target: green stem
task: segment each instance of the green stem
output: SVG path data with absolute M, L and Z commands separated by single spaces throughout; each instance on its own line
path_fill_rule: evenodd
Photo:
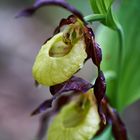
M 85 17 L 84 16 L 84 20 L 88 22 L 101 21 L 105 19 L 105 15 L 101 14 L 93 14 L 89 15 Z
M 121 66 L 122 64 L 123 55 L 124 45 L 124 33 L 122 28 L 120 24 L 117 24 L 117 28 L 119 43 L 119 49 L 118 56 L 119 54 L 118 59 L 118 65 Z M 119 67 L 119 69 L 120 69 L 120 68 Z
M 117 65 L 118 63 L 117 75 L 118 79 L 117 77 L 117 85 L 116 100 L 116 106 L 119 110 L 119 100 L 118 102 L 119 98 L 118 96 L 117 96 L 119 91 L 117 90 L 119 90 L 119 86 L 120 82 L 119 81 L 121 77 L 122 64 L 123 60 L 124 45 L 124 33 L 121 25 L 118 23 L 117 26 L 118 37 L 119 41 L 119 46 L 118 57 L 118 61 Z

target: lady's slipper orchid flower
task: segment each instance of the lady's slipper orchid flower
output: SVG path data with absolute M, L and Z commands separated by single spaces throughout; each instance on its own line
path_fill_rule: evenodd
M 50 140 L 90 140 L 92 137 L 101 132 L 102 128 L 101 126 L 105 126 L 108 124 L 112 124 L 112 131 L 114 136 L 116 140 L 127 140 L 126 130 L 123 123 L 118 115 L 114 109 L 110 106 L 108 101 L 105 95 L 106 89 L 106 84 L 105 80 L 104 75 L 100 68 L 100 64 L 102 59 L 102 54 L 98 44 L 95 41 L 95 37 L 93 32 L 91 28 L 89 28 L 83 18 L 82 14 L 73 7 L 68 4 L 65 0 L 37 0 L 33 6 L 22 11 L 18 16 L 28 16 L 33 14 L 36 10 L 45 5 L 54 5 L 61 6 L 74 14 L 66 19 L 62 19 L 58 27 L 55 29 L 54 36 L 47 40 L 42 47 L 37 56 L 35 62 L 33 66 L 33 75 L 36 82 L 46 86 L 50 86 L 50 91 L 53 97 L 43 102 L 31 115 L 35 115 L 44 111 L 47 109 L 52 107 L 51 114 L 45 117 L 45 122 L 41 123 L 41 130 L 39 134 L 39 140 L 45 137 L 45 139 Z M 82 66 L 87 59 L 91 58 L 93 62 L 98 68 L 98 77 L 93 85 L 87 81 L 81 78 L 73 76 Z M 50 116 L 56 114 L 50 126 L 46 136 L 46 127 L 43 126 L 48 121 Z M 71 96 L 62 101 L 63 93 L 66 92 L 71 92 Z M 55 106 L 52 105 L 53 101 L 57 98 Z M 63 31 L 60 30 L 62 26 L 66 26 Z
M 20 14 L 16 17 L 23 16 L 27 16 L 31 15 L 37 11 L 40 7 L 47 5 L 53 5 L 60 6 L 64 8 L 73 13 L 73 15 L 68 17 L 67 19 L 62 19 L 59 25 L 55 30 L 54 34 L 55 34 L 51 39 L 47 40 L 45 44 L 42 47 L 38 55 L 37 55 L 35 63 L 33 67 L 33 75 L 35 79 L 36 83 L 39 83 L 43 85 L 50 86 L 58 84 L 63 82 L 67 80 L 73 76 L 82 66 L 84 63 L 88 58 L 92 58 L 94 64 L 99 68 L 100 63 L 102 58 L 101 51 L 101 50 L 98 45 L 95 41 L 95 38 L 93 32 L 91 28 L 87 27 L 86 22 L 85 22 L 81 13 L 73 7 L 63 0 L 37 0 L 34 4 L 34 5 L 26 9 L 19 13 Z M 64 30 L 60 32 L 60 27 L 67 25 Z
M 40 84 L 48 86 L 56 85 L 65 81 L 72 77 L 83 65 L 84 62 L 87 57 L 86 49 L 86 45 L 83 31 L 84 27 L 83 23 L 79 20 L 78 20 L 74 23 L 68 24 L 63 31 L 55 35 L 43 45 L 36 58 L 33 68 L 33 75 L 36 81 Z
M 98 112 L 96 99 L 93 93 L 92 89 L 90 89 L 87 93 L 80 95 L 73 101 L 72 101 L 63 107 L 59 113 L 54 118 L 52 122 L 49 127 L 47 137 L 46 139 L 49 140 L 86 140 L 84 139 L 90 140 L 96 133 L 99 129 L 100 125 L 100 117 Z

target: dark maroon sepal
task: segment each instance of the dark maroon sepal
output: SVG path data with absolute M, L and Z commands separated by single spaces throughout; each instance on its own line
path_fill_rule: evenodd
M 98 46 L 100 45 L 95 42 L 93 42 L 92 50 L 91 57 L 94 64 L 98 67 L 100 67 L 100 65 L 102 58 L 102 52 L 100 47 Z
M 50 87 L 50 90 L 51 94 L 55 96 L 56 95 L 60 94 L 64 92 L 71 91 L 81 92 L 84 93 L 88 91 L 89 89 L 93 87 L 93 85 L 87 81 L 81 78 L 74 76 L 67 81 L 57 85 L 53 86 Z
M 69 91 L 73 91 L 85 93 L 86 92 L 91 88 L 94 86 L 87 81 L 81 78 L 73 76 L 72 78 L 67 81 L 62 83 L 63 84 L 60 84 L 53 86 L 50 87 L 50 91 L 53 96 L 51 99 L 48 99 L 44 101 L 41 105 L 38 106 L 40 107 L 36 107 L 38 108 L 34 110 L 31 114 L 31 116 L 36 115 L 47 110 L 48 109 L 52 107 L 52 105 L 53 101 L 63 93 Z M 61 100 L 61 102 L 57 102 L 58 106 L 57 104 L 58 108 L 55 109 L 58 110 L 59 110 L 60 106 L 62 106 L 64 103 L 62 99 L 63 99 L 65 98 L 60 98 Z M 59 99 L 58 101 L 60 101 Z
M 105 95 L 106 88 L 106 84 L 104 75 L 102 71 L 100 71 L 98 76 L 95 82 L 94 87 L 94 93 L 98 102 L 99 104 Z
M 60 32 L 61 27 L 65 26 L 63 25 L 68 25 L 73 23 L 74 24 L 77 20 L 76 16 L 72 15 L 71 15 L 66 19 L 62 18 L 64 19 L 61 20 L 59 24 L 54 31 L 54 34 L 56 34 Z
M 119 115 L 116 111 L 115 109 L 111 108 L 110 111 L 110 117 L 112 124 L 112 131 L 113 135 L 116 140 L 127 140 L 128 138 L 127 139 L 127 134 L 125 126 L 121 119 Z
M 94 33 L 92 29 L 88 27 L 86 27 L 85 30 L 85 37 L 86 47 L 87 45 L 86 49 L 88 56 L 88 58 L 91 58 L 93 62 L 98 68 L 99 69 L 100 68 L 100 64 L 102 60 L 102 52 L 100 47 L 98 46 L 100 45 L 95 42 L 95 37 Z
M 71 99 L 74 94 L 69 94 L 67 95 L 63 95 L 58 98 L 55 102 L 53 108 L 52 108 L 45 113 L 41 116 L 40 124 L 36 138 L 38 139 L 36 140 L 43 140 L 43 139 L 45 136 L 49 126 L 49 123 L 51 119 L 53 116 L 54 115 L 59 111 L 60 111 L 62 107 L 69 103 Z
M 108 101 L 107 97 L 104 97 L 101 102 L 102 102 L 102 110 L 106 118 L 107 121 L 107 125 L 108 124 L 112 125 L 112 133 L 115 139 L 116 140 L 128 140 L 127 135 L 126 129 L 124 124 L 116 110 L 109 105 L 109 101 Z
M 20 12 L 16 17 L 26 16 L 30 16 L 34 14 L 38 9 L 44 6 L 53 5 L 61 7 L 69 11 L 83 21 L 84 21 L 83 19 L 83 15 L 75 8 L 67 3 L 66 1 L 62 0 L 37 0 L 34 4 L 34 5 Z
M 31 114 L 31 116 L 33 116 L 45 111 L 47 111 L 45 110 L 52 107 L 52 103 L 55 98 L 52 98 L 50 99 L 45 100 L 42 104 L 39 105 L 39 107 L 36 107 L 38 108 L 34 110 Z

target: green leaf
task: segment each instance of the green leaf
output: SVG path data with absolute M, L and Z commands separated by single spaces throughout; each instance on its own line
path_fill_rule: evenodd
M 110 8 L 112 4 L 112 2 L 115 0 L 90 0 L 91 5 L 92 9 L 94 12 L 94 13 L 98 13 L 97 14 L 99 13 L 102 14 L 106 14 Z
M 97 41 L 101 46 L 103 50 L 103 58 L 102 69 L 105 71 L 114 71 L 114 74 L 115 73 L 119 72 L 117 70 L 119 66 L 120 68 L 120 72 L 118 77 L 110 80 L 108 78 L 107 83 L 107 93 L 110 99 L 112 105 L 116 107 L 119 111 L 123 109 L 137 100 L 140 99 L 140 63 L 139 65 L 140 57 L 140 45 L 139 47 L 140 41 L 140 30 L 139 26 L 140 22 L 140 11 L 139 6 L 138 4 L 139 0 L 127 1 L 124 0 L 119 11 L 118 16 L 124 30 L 125 38 L 125 43 L 123 55 L 122 67 L 118 64 L 119 52 L 119 46 L 117 34 L 113 31 L 108 29 L 109 28 L 101 27 L 98 31 L 98 36 L 96 36 Z
M 112 8 L 111 7 L 114 0 L 90 0 L 91 6 L 94 13 L 97 14 L 105 15 L 105 17 L 102 21 L 102 23 L 112 29 L 116 30 L 117 28 L 117 23 L 118 25 L 117 21 L 118 22 L 112 11 Z

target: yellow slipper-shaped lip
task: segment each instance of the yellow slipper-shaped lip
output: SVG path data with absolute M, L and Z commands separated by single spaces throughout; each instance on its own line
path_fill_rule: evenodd
M 79 39 L 69 50 L 65 43 L 63 41 L 63 32 L 57 34 L 52 38 L 45 44 L 42 46 L 35 60 L 35 62 L 33 66 L 32 73 L 34 78 L 38 83 L 43 85 L 46 86 L 50 86 L 58 84 L 63 82 L 67 80 L 82 67 L 85 60 L 87 56 L 85 49 L 85 43 L 84 38 Z M 56 54 L 52 54 L 52 50 L 54 50 L 54 53 L 56 53 Z M 63 50 L 64 48 L 64 53 L 63 54 Z M 65 49 L 67 50 L 66 52 Z

